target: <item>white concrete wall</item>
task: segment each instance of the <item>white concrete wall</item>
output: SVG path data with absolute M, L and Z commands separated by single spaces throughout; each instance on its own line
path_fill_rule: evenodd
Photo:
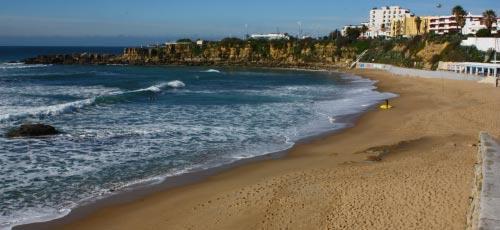
M 444 79 L 459 80 L 463 80 L 478 81 L 484 78 L 479 76 L 463 74 L 453 72 L 445 71 L 434 71 L 417 69 L 409 68 L 398 67 L 386 64 L 372 63 L 358 63 L 356 68 L 363 69 L 378 69 L 387 71 L 393 74 L 399 75 L 403 77 L 412 77 L 429 78 Z
M 480 134 L 480 153 L 481 175 L 482 181 L 480 185 L 479 205 L 478 209 L 477 226 L 472 226 L 473 229 L 491 230 L 500 229 L 500 144 L 488 134 L 484 132 Z
M 500 38 L 482 38 L 470 37 L 466 40 L 463 40 L 461 44 L 463 46 L 476 46 L 477 49 L 482 51 L 486 51 L 490 49 L 496 49 L 497 52 L 500 52 Z

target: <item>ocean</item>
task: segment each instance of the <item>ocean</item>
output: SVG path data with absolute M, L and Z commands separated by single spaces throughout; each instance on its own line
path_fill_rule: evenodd
M 117 193 L 139 183 L 152 184 L 159 183 L 168 177 L 206 170 L 244 159 L 289 149 L 299 140 L 351 126 L 351 119 L 339 119 L 354 117 L 383 100 L 395 95 L 377 92 L 373 81 L 340 73 L 234 68 L 219 69 L 203 67 L 78 66 L 34 65 L 7 62 L 42 54 L 92 52 L 121 53 L 123 48 L 87 47 L 0 47 L 0 228 L 62 217 L 79 205 Z M 52 137 L 7 139 L 2 134 L 24 123 L 43 123 L 55 126 L 62 134 Z

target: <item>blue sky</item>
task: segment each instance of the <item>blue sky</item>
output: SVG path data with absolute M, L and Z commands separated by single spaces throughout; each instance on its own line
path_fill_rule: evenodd
M 304 32 L 315 36 L 325 34 L 346 24 L 353 24 L 367 20 L 369 8 L 386 5 L 400 5 L 410 9 L 418 15 L 449 14 L 452 7 L 459 4 L 472 13 L 480 14 L 486 9 L 492 9 L 500 13 L 500 0 L 420 0 L 416 1 L 338 0 L 219 0 L 215 1 L 197 0 L 134 0 L 0 0 L 0 45 L 133 45 L 175 39 L 183 37 L 213 39 L 229 36 L 244 36 L 247 24 L 249 33 L 259 33 L 280 31 L 296 34 L 298 30 L 297 22 L 301 22 Z M 439 3 L 444 6 L 439 9 L 435 6 Z

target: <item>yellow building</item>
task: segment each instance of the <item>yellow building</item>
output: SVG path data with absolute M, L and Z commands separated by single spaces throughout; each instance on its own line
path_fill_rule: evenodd
M 414 36 L 422 34 L 427 33 L 429 29 L 429 17 L 408 16 L 404 18 L 399 20 L 393 20 L 391 23 L 391 31 L 390 36 L 393 37 L 402 36 L 407 37 Z

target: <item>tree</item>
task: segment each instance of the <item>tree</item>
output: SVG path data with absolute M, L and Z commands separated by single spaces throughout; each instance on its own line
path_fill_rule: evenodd
M 188 38 L 185 38 L 177 40 L 177 43 L 192 43 L 192 40 Z
M 487 11 L 483 12 L 483 23 L 486 25 L 487 29 L 491 31 L 493 25 L 496 21 L 496 18 L 497 16 L 495 11 L 490 9 L 491 10 L 485 10 Z
M 361 30 L 358 28 L 347 28 L 346 31 L 346 36 L 351 42 L 357 40 L 361 34 Z
M 457 30 L 458 30 L 464 27 L 465 23 L 465 17 L 467 13 L 466 12 L 463 8 L 462 6 L 458 5 L 452 9 L 452 15 L 454 15 L 456 23 L 457 23 Z
M 418 15 L 415 19 L 415 22 L 417 31 L 417 35 L 419 35 L 421 31 L 421 28 L 422 20 Z
M 492 36 L 491 31 L 490 29 L 481 29 L 477 31 L 476 36 L 477 37 L 490 37 Z

